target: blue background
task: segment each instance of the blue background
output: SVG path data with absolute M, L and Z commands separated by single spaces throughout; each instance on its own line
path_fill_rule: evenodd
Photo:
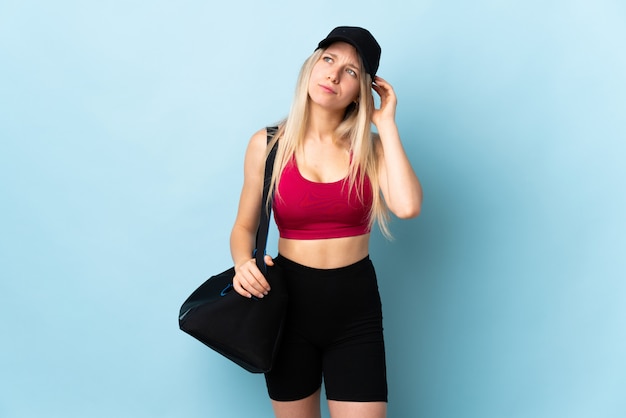
M 288 111 L 299 66 L 332 27 L 345 24 L 369 27 L 384 48 L 379 74 L 393 83 L 399 97 L 398 121 L 406 148 L 426 191 L 422 215 L 413 221 L 393 221 L 394 243 L 373 233 L 371 253 L 378 270 L 386 325 L 391 417 L 456 418 L 626 417 L 625 193 L 626 7 L 622 1 L 452 1 L 273 2 L 233 1 L 214 5 L 204 1 L 53 1 L 3 0 L 0 5 L 0 417 L 272 417 L 262 377 L 246 373 L 178 330 L 177 315 L 181 302 L 205 277 L 230 265 L 228 238 L 241 188 L 243 153 L 251 133 L 282 118 Z

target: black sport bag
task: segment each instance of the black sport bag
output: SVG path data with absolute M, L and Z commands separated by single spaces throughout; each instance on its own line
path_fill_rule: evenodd
M 280 267 L 276 266 L 266 266 L 264 259 L 271 210 L 265 208 L 276 150 L 276 143 L 267 157 L 265 168 L 265 175 L 260 222 L 256 237 L 256 263 L 270 284 L 271 290 L 263 299 L 243 297 L 233 290 L 232 280 L 235 274 L 234 267 L 211 277 L 192 293 L 182 305 L 179 314 L 179 325 L 180 329 L 252 373 L 267 373 L 271 368 L 279 346 L 285 319 L 287 303 L 287 292 L 283 282 Z M 268 128 L 268 143 L 276 132 L 276 128 Z

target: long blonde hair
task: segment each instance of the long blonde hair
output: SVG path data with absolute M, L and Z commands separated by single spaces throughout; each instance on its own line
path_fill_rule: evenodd
M 392 238 L 388 228 L 389 210 L 380 192 L 378 170 L 378 156 L 375 145 L 379 140 L 379 136 L 371 132 L 371 117 L 374 105 L 371 86 L 372 78 L 365 70 L 362 62 L 360 62 L 360 91 L 358 104 L 347 107 L 345 117 L 335 130 L 337 137 L 345 139 L 349 143 L 351 156 L 348 178 L 349 191 L 353 190 L 356 184 L 362 184 L 365 176 L 369 178 L 372 188 L 373 202 L 369 216 L 369 223 L 371 229 L 375 221 L 385 237 Z M 277 154 L 269 190 L 276 190 L 276 186 L 285 167 L 302 145 L 308 124 L 310 109 L 308 90 L 309 81 L 314 66 L 320 59 L 325 50 L 320 48 L 315 51 L 304 63 L 300 71 L 293 100 L 289 114 L 284 120 L 279 123 L 277 132 L 268 146 L 268 152 L 278 140 Z M 359 199 L 363 200 L 363 191 L 357 187 L 356 191 Z M 272 204 L 268 196 L 267 206 Z

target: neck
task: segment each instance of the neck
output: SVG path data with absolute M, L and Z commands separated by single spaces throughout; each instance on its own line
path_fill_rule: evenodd
M 316 137 L 321 140 L 334 138 L 336 129 L 343 120 L 343 112 L 340 112 L 326 109 L 311 103 L 307 127 L 307 136 L 312 137 Z

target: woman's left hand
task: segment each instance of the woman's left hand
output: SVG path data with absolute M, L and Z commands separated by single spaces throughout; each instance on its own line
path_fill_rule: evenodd
M 380 77 L 376 76 L 372 85 L 373 90 L 380 96 L 380 108 L 374 108 L 372 116 L 372 122 L 378 127 L 381 122 L 388 121 L 395 122 L 395 114 L 397 103 L 397 99 L 392 86 L 386 81 Z

